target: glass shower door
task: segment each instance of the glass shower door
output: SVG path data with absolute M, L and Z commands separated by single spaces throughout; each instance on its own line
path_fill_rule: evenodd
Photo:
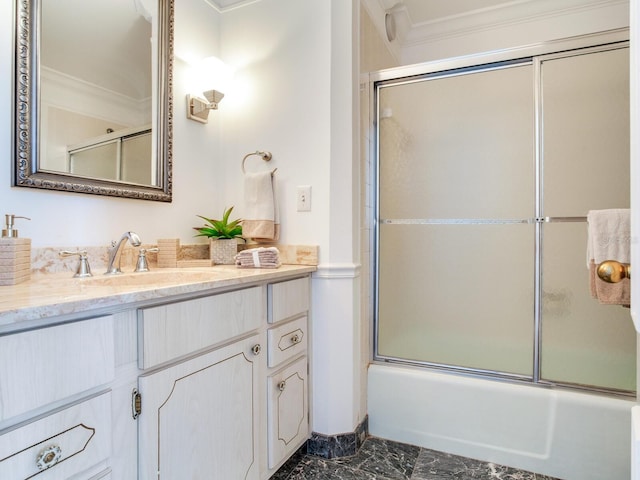
M 494 375 L 506 378 L 616 392 L 636 392 L 636 334 L 627 308 L 602 305 L 590 296 L 586 253 L 587 235 L 586 214 L 592 209 L 629 208 L 629 83 L 628 50 L 625 45 L 612 45 L 469 69 L 453 70 L 376 83 L 378 162 L 376 220 L 376 310 L 374 347 L 376 359 Z
M 446 365 L 527 377 L 532 377 L 534 292 L 532 285 L 535 264 L 534 229 L 531 219 L 535 214 L 535 154 L 532 133 L 534 126 L 532 66 L 528 63 L 471 71 L 456 71 L 415 81 L 389 84 L 379 89 L 378 105 L 379 111 L 378 282 L 377 356 L 433 365 Z
M 629 84 L 628 47 L 611 50 L 596 50 L 545 57 L 539 61 L 542 122 L 543 189 L 542 193 L 543 215 L 551 221 L 544 224 L 542 241 L 541 380 L 550 382 L 592 386 L 598 388 L 632 391 L 636 389 L 635 371 L 636 335 L 627 308 L 601 305 L 589 295 L 589 273 L 586 262 L 587 225 L 584 219 L 590 209 L 629 208 Z

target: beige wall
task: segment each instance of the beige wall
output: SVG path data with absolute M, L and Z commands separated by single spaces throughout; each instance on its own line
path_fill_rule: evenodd
M 399 65 L 398 61 L 396 60 L 388 47 L 386 40 L 382 38 L 379 32 L 376 28 L 367 10 L 361 4 L 360 9 L 360 72 L 363 73 L 394 67 Z

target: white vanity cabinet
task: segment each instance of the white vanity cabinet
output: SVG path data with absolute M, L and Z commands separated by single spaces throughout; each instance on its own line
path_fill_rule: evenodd
M 181 480 L 185 478 L 210 478 L 230 480 L 256 480 L 268 478 L 309 436 L 307 347 L 308 337 L 309 277 L 304 277 L 143 309 L 138 314 L 139 367 L 145 370 L 138 380 L 142 409 L 139 419 L 139 479 L 156 478 L 163 480 Z
M 108 476 L 108 460 L 111 454 L 112 428 L 112 398 L 109 386 L 114 379 L 114 350 L 113 319 L 110 315 L 70 323 L 8 334 L 0 337 L 0 479 L 22 480 L 34 477 L 49 480 L 73 478 L 78 480 Z
M 181 480 L 188 479 L 267 480 L 309 436 L 309 403 L 307 359 L 310 267 L 288 274 L 285 268 L 276 272 L 241 272 L 237 281 L 224 280 L 220 286 L 176 287 L 170 294 L 141 291 L 140 295 L 128 294 L 123 301 L 108 308 L 101 306 L 101 316 L 82 309 L 30 323 L 0 326 L 0 480 L 90 480 Z
M 268 466 L 271 471 L 279 466 L 306 441 L 309 435 L 309 396 L 307 351 L 308 339 L 309 277 L 268 284 L 268 317 L 270 325 L 268 330 L 267 421 Z

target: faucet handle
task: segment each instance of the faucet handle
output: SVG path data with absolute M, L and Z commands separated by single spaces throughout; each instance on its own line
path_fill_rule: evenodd
M 139 254 L 135 270 L 135 272 L 145 272 L 149 271 L 148 260 L 147 262 L 146 252 L 158 252 L 159 248 L 155 247 L 147 249 L 143 248 L 139 249 Z
M 86 250 L 80 251 L 75 251 L 75 252 L 63 250 L 59 252 L 59 256 L 64 257 L 78 255 L 80 259 L 79 265 L 77 270 L 73 278 L 79 277 L 77 278 L 91 277 L 92 275 L 90 267 Z

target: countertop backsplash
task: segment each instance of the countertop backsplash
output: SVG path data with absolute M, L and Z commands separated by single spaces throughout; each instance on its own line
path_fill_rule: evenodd
M 77 269 L 79 260 L 78 256 L 60 257 L 59 252 L 63 250 L 72 251 L 87 251 L 89 262 L 94 275 L 104 273 L 108 262 L 108 246 L 103 246 L 68 246 L 64 247 L 52 247 L 32 248 L 31 255 L 31 269 L 33 275 L 42 275 L 46 274 L 68 272 L 72 275 Z M 287 245 L 239 244 L 239 250 L 264 246 L 275 246 L 280 252 L 281 264 L 318 266 L 318 247 L 310 245 Z M 209 244 L 185 244 L 180 246 L 177 260 L 196 260 L 209 258 Z M 158 244 L 143 244 L 139 247 L 133 247 L 129 245 L 123 248 L 121 256 L 121 265 L 123 272 L 131 272 L 135 269 L 139 248 L 152 249 Z M 157 269 L 157 254 L 153 252 L 146 252 L 147 258 L 150 270 Z

